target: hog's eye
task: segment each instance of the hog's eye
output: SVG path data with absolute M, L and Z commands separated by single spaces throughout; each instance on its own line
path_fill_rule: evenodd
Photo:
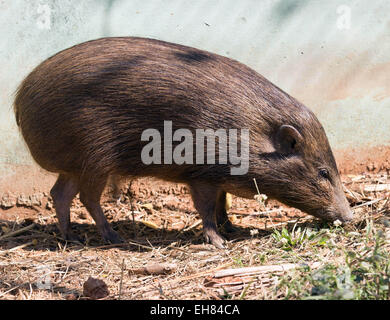
M 328 180 L 330 179 L 330 175 L 328 170 L 324 168 L 322 169 L 320 169 L 319 172 L 320 177 L 325 178 L 323 179 L 328 179 Z

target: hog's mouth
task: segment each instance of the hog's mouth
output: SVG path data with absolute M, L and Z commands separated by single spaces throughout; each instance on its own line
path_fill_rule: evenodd
M 339 221 L 344 225 L 349 223 L 353 221 L 353 212 L 351 211 L 345 213 L 341 213 L 331 209 L 322 209 L 313 214 L 316 217 L 328 222 L 332 222 Z

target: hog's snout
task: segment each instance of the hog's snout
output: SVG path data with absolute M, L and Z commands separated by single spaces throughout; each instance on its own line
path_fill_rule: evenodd
M 332 222 L 338 220 L 344 224 L 346 224 L 352 221 L 354 217 L 354 214 L 347 199 L 345 195 L 342 184 L 340 179 L 339 182 L 334 190 L 333 196 L 333 200 L 331 206 L 327 209 L 329 217 L 325 217 Z
M 319 215 L 320 217 L 321 218 L 327 221 L 333 222 L 337 220 L 338 220 L 344 224 L 346 224 L 352 221 L 354 217 L 354 215 L 353 211 L 350 207 L 348 201 L 344 198 L 339 202 L 335 205 L 330 208 L 321 211 Z
M 350 208 L 344 211 L 338 211 L 332 208 L 329 209 L 321 210 L 314 215 L 323 220 L 330 222 L 340 221 L 342 224 L 346 224 L 352 221 L 354 216 L 353 217 L 353 212 Z
M 344 212 L 337 214 L 338 218 L 336 220 L 338 219 L 339 220 L 344 224 L 351 222 L 353 219 L 354 218 L 353 211 L 349 208 Z
M 353 220 L 354 216 L 353 212 L 348 201 L 347 200 L 342 188 L 338 194 L 338 196 L 336 196 L 336 201 L 338 210 L 338 214 L 337 215 L 339 220 L 344 223 L 347 223 Z

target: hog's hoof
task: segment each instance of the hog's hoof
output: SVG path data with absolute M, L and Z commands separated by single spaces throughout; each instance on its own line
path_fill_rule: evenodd
M 72 232 L 68 232 L 65 236 L 64 234 L 63 237 L 64 241 L 78 243 L 83 244 L 85 243 L 84 239 L 83 239 Z
M 119 244 L 124 243 L 124 241 L 115 231 L 111 230 L 110 231 L 104 234 L 103 237 L 104 241 L 111 244 Z
M 216 232 L 212 230 L 210 230 L 204 232 L 204 235 L 206 242 L 210 243 L 219 249 L 223 249 L 226 248 L 224 244 L 226 242 L 225 239 Z
M 230 221 L 227 221 L 220 226 L 224 232 L 229 233 L 234 233 L 238 231 L 238 227 L 237 229 Z

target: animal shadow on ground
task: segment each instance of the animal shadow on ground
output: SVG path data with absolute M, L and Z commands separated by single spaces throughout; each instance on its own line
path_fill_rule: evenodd
M 71 223 L 72 230 L 76 235 L 80 237 L 82 242 L 66 241 L 62 238 L 56 222 L 45 224 L 27 219 L 19 223 L 9 221 L 0 219 L 0 225 L 11 225 L 12 229 L 8 237 L 6 233 L 0 236 L 0 250 L 8 250 L 32 242 L 32 244 L 24 247 L 23 250 L 48 250 L 53 251 L 58 250 L 60 242 L 62 248 L 66 242 L 69 248 L 78 249 L 83 246 L 92 248 L 105 249 L 109 249 L 115 247 L 128 251 L 142 251 L 155 247 L 164 247 L 176 242 L 182 245 L 189 244 L 200 244 L 205 243 L 203 236 L 201 225 L 195 229 L 184 231 L 182 230 L 156 229 L 149 227 L 138 221 L 133 221 L 128 219 L 111 222 L 111 226 L 124 240 L 124 244 L 111 244 L 103 240 L 94 224 L 75 222 Z M 230 233 L 220 232 L 229 241 L 237 241 L 257 237 L 263 237 L 270 234 L 270 231 L 263 230 L 259 229 L 255 236 L 251 235 L 252 228 L 246 228 L 235 225 L 235 232 Z M 12 235 L 11 233 L 20 230 L 26 230 L 18 234 Z

